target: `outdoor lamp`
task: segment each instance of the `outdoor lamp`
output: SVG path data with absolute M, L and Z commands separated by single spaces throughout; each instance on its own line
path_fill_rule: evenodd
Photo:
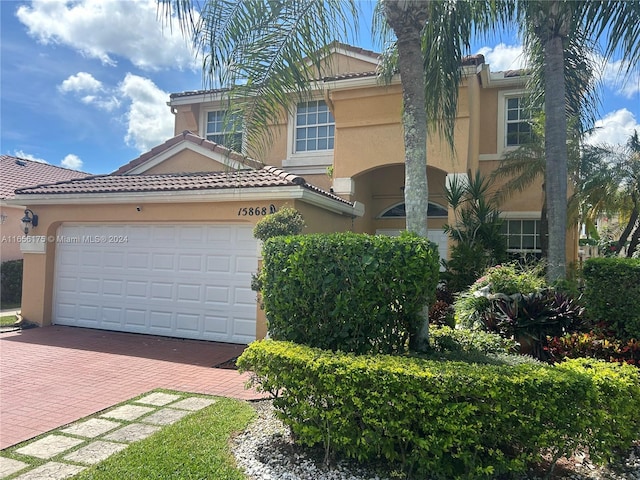
M 28 209 L 25 209 L 25 215 L 21 220 L 22 224 L 22 228 L 26 236 L 29 232 L 30 226 L 35 227 L 38 225 L 38 215 L 34 214 L 32 210 Z

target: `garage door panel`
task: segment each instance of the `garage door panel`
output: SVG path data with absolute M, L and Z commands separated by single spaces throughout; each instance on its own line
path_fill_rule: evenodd
M 192 254 L 179 254 L 178 265 L 179 265 L 178 270 L 180 272 L 200 272 L 202 269 L 202 255 Z
M 165 225 L 65 226 L 59 230 L 58 235 L 102 237 L 117 236 L 128 240 L 120 243 L 88 242 L 58 244 L 56 258 L 56 276 L 54 298 L 54 323 L 125 331 L 231 342 L 247 343 L 255 339 L 256 304 L 255 292 L 250 290 L 251 275 L 257 271 L 257 245 L 250 226 L 212 225 Z
M 103 279 L 102 286 L 102 292 L 103 296 L 112 296 L 118 298 L 122 296 L 124 289 L 124 281 L 119 279 Z

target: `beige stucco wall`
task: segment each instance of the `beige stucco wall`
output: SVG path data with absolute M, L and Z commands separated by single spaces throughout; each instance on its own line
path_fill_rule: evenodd
M 225 171 L 231 169 L 228 165 L 211 159 L 189 149 L 184 149 L 175 155 L 152 167 L 145 171 L 144 174 L 160 174 L 190 172 Z
M 3 220 L 0 224 L 0 262 L 21 259 L 22 255 L 20 248 L 20 244 L 23 238 L 24 234 L 21 228 L 21 220 L 24 216 L 24 208 L 5 205 L 0 205 L 0 218 Z

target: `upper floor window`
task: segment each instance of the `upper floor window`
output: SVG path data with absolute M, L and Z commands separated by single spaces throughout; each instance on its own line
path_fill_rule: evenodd
M 530 121 L 531 119 L 530 112 L 524 107 L 524 97 L 510 97 L 506 98 L 505 105 L 506 110 L 505 114 L 506 126 L 506 146 L 511 147 L 518 146 L 530 142 L 532 133 Z
M 237 115 L 227 115 L 224 110 L 207 112 L 206 121 L 206 139 L 238 152 L 242 151 L 242 140 L 243 142 L 241 127 L 239 132 L 239 126 L 241 123 Z
M 330 150 L 334 149 L 335 120 L 325 101 L 321 100 L 300 103 L 297 108 L 295 123 L 295 152 L 304 152 L 324 150 Z

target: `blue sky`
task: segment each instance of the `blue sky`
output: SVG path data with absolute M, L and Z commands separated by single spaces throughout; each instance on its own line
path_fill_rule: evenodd
M 167 105 L 170 93 L 201 89 L 203 85 L 200 64 L 176 25 L 172 30 L 157 20 L 156 0 L 138 0 L 12 1 L 0 0 L 1 39 L 0 117 L 0 153 L 43 161 L 96 174 L 109 173 L 173 135 L 173 118 Z M 597 131 L 591 141 L 623 142 L 637 128 L 640 132 L 640 72 L 634 71 L 623 85 L 614 65 L 606 65 L 602 71 L 603 91 Z M 504 34 L 475 44 L 471 53 L 483 53 L 492 71 L 523 67 L 520 44 L 514 35 Z M 378 50 L 367 34 L 368 24 L 366 19 L 357 45 Z

